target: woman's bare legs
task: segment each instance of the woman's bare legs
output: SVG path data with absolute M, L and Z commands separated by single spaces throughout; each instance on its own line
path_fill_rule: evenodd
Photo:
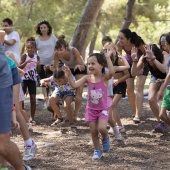
M 160 111 L 156 96 L 157 93 L 159 89 L 159 85 L 156 83 L 151 83 L 150 82 L 149 89 L 148 101 L 151 109 L 158 121 L 160 121 L 159 115 Z
M 135 88 L 134 82 L 134 78 L 129 78 L 126 80 L 127 86 L 127 94 L 130 105 L 133 111 L 133 115 L 135 115 L 136 111 L 136 100 L 135 102 L 136 96 L 134 90 L 135 90 L 134 86 Z
M 140 118 L 141 114 L 141 110 L 143 106 L 143 98 L 144 94 L 143 93 L 145 82 L 147 77 L 143 75 L 139 75 L 141 76 L 137 76 L 136 85 L 136 109 L 135 118 Z

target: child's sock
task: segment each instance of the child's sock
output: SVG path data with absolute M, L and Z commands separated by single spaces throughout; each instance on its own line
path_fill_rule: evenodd
M 30 137 L 28 140 L 24 141 L 24 145 L 27 146 L 32 146 L 33 142 L 33 141 Z

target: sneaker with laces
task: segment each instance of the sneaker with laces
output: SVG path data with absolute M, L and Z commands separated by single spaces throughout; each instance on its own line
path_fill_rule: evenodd
M 25 152 L 24 155 L 23 160 L 27 161 L 32 159 L 35 155 L 36 149 L 36 145 L 34 141 L 32 141 L 32 146 L 27 146 L 23 147 L 25 148 Z
M 102 150 L 94 150 L 94 154 L 93 155 L 92 160 L 100 160 L 100 159 L 102 156 Z
M 167 128 L 166 124 L 163 122 L 162 121 L 158 122 L 158 123 L 152 131 L 154 133 L 162 133 L 166 132 Z
M 104 140 L 102 140 L 103 152 L 108 152 L 110 149 L 110 138 L 108 134 L 108 137 Z
M 26 170 L 31 170 L 33 169 L 29 166 L 24 164 L 23 165 L 25 169 Z
M 117 141 L 122 140 L 122 135 L 121 134 L 118 126 L 115 126 L 114 129 L 113 129 L 116 140 L 119 140 Z
M 108 131 L 109 134 L 114 135 L 114 132 L 112 127 L 110 127 Z
M 139 117 L 134 117 L 133 120 L 135 124 L 136 122 L 136 124 L 141 122 Z
M 29 122 L 32 126 L 36 125 L 36 121 L 34 120 L 30 120 Z

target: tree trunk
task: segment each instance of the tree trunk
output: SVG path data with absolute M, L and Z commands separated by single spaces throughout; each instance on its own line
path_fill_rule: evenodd
M 103 4 L 104 0 L 88 0 L 82 13 L 81 16 L 80 20 L 75 30 L 74 34 L 70 43 L 70 45 L 76 47 L 79 51 L 81 55 L 82 55 L 84 47 L 86 43 L 89 32 L 89 31 L 97 16 L 99 11 L 101 8 Z
M 22 0 L 16 0 L 16 3 L 17 7 L 22 7 Z
M 124 21 L 122 25 L 120 30 L 125 28 L 129 28 L 130 25 L 132 20 L 132 15 L 135 2 L 135 0 L 128 0 L 127 4 L 126 5 L 126 15 L 124 19 Z M 116 42 L 117 44 L 118 38 L 117 36 Z
M 93 37 L 90 44 L 89 51 L 89 55 L 94 52 L 92 51 L 94 50 L 97 37 L 98 33 L 98 30 L 100 26 L 101 20 L 101 13 L 99 13 L 97 18 L 96 21 L 96 27 L 94 31 Z

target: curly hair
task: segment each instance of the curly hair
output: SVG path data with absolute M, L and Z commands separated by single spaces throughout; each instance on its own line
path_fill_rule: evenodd
M 52 28 L 50 24 L 48 24 L 50 23 L 44 20 L 42 21 L 40 21 L 37 26 L 36 31 L 37 34 L 42 35 L 42 34 L 40 30 L 40 26 L 43 24 L 47 25 L 47 26 L 49 30 L 48 31 L 48 35 L 51 35 L 52 33 Z

